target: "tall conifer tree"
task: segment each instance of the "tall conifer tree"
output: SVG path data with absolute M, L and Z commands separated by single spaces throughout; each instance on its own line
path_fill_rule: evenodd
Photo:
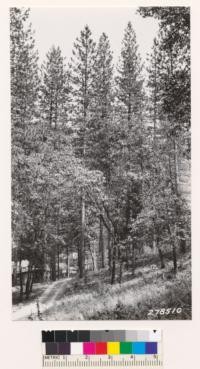
M 35 48 L 35 43 L 31 24 L 28 24 L 29 13 L 29 9 L 19 8 L 10 8 L 10 45 L 11 67 L 11 112 L 12 134 L 13 144 L 16 144 L 25 149 L 26 143 L 28 144 L 27 130 L 33 122 L 36 116 L 37 101 L 39 84 L 38 75 L 38 54 Z
M 33 255 L 27 252 L 27 245 L 32 244 L 31 233 L 31 226 L 32 228 L 30 201 L 27 201 L 30 197 L 31 167 L 31 160 L 28 156 L 36 149 L 35 125 L 37 118 L 37 108 L 38 86 L 39 82 L 38 77 L 38 55 L 35 49 L 35 45 L 32 28 L 28 23 L 29 17 L 29 9 L 19 8 L 10 8 L 10 55 L 11 77 L 11 127 L 12 149 L 12 235 L 14 243 L 17 247 L 14 254 L 17 258 L 20 268 L 20 298 L 23 299 L 23 286 L 21 268 L 21 262 L 24 257 L 30 261 Z M 26 287 L 27 296 L 30 288 L 30 279 L 28 276 Z M 29 265 L 29 271 L 31 271 L 31 262 Z
M 109 40 L 107 35 L 104 32 L 100 37 L 97 49 L 97 53 L 94 68 L 94 79 L 93 86 L 94 90 L 93 103 L 93 112 L 89 130 L 90 160 L 90 166 L 94 169 L 102 171 L 106 181 L 106 190 L 109 191 L 111 174 L 111 146 L 113 105 L 113 66 L 112 64 L 113 58 Z M 99 215 L 99 244 L 100 266 L 105 267 L 105 257 L 104 230 L 102 218 L 102 214 Z M 110 249 L 109 234 L 108 235 L 108 249 Z
M 70 65 L 70 71 L 71 85 L 73 97 L 73 116 L 72 114 L 73 127 L 76 132 L 76 136 L 75 149 L 79 157 L 83 160 L 83 164 L 86 165 L 88 153 L 88 134 L 89 124 L 91 117 L 91 104 L 94 93 L 93 89 L 94 67 L 96 51 L 95 48 L 95 43 L 92 38 L 92 34 L 87 24 L 80 33 L 80 37 L 76 39 L 72 53 L 73 55 Z M 84 277 L 85 257 L 86 227 L 86 198 L 85 191 L 83 186 L 81 198 L 81 223 L 80 238 L 78 250 L 78 256 L 80 277 Z
M 46 59 L 42 66 L 42 73 L 41 96 L 41 102 L 40 104 L 42 117 L 45 124 L 45 129 L 50 129 L 55 128 L 56 131 L 60 128 L 64 129 L 64 125 L 67 123 L 68 119 L 69 98 L 68 83 L 68 77 L 67 73 L 65 69 L 64 60 L 59 47 L 52 46 L 52 47 L 47 54 Z
M 122 210 L 123 220 L 121 227 L 121 238 L 126 239 L 129 234 L 131 220 L 136 218 L 141 208 L 141 200 L 142 184 L 144 156 L 143 149 L 144 134 L 143 129 L 143 117 L 144 99 L 143 86 L 142 65 L 137 43 L 136 34 L 130 21 L 125 30 L 119 64 L 117 69 L 118 73 L 116 79 L 116 110 L 120 123 L 121 147 L 119 161 L 120 170 L 126 180 L 124 184 L 124 189 L 122 195 L 121 202 L 125 204 Z M 134 264 L 135 252 L 135 240 L 133 240 L 130 251 L 132 255 L 132 269 L 134 273 L 135 263 Z

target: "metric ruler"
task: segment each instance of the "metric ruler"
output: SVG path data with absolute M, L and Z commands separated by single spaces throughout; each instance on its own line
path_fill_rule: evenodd
M 95 356 L 95 358 L 90 356 L 86 357 L 74 356 L 61 356 L 63 357 L 57 356 L 47 356 L 43 355 L 43 364 L 42 368 L 56 368 L 54 369 L 63 368 L 87 368 L 98 369 L 102 368 L 102 369 L 106 368 L 110 369 L 123 368 L 142 368 L 140 367 L 146 368 L 157 369 L 162 368 L 162 360 L 160 356 L 138 355 L 134 355 L 130 357 L 125 357 L 125 355 L 115 356 L 105 356 L 107 357 L 99 356 Z
M 42 369 L 47 368 L 68 368 L 70 369 L 77 368 L 106 369 L 104 368 L 112 369 L 141 368 L 162 369 L 162 336 L 161 331 L 157 330 L 135 331 L 105 331 L 42 331 Z

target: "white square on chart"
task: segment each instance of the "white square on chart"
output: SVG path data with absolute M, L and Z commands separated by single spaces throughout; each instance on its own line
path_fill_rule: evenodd
M 72 341 L 71 346 L 71 355 L 79 355 L 81 354 L 82 356 L 83 352 L 83 343 L 75 342 L 73 343 Z
M 149 341 L 152 342 L 158 342 L 162 340 L 161 331 L 162 330 L 153 330 L 149 332 Z

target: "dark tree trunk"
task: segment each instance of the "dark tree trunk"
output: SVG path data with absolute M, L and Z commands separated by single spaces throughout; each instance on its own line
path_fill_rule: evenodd
M 122 281 L 123 271 L 124 260 L 122 258 L 120 259 L 119 274 L 119 283 L 120 285 Z
M 85 194 L 82 195 L 81 204 L 81 238 L 78 249 L 78 258 L 79 276 L 81 278 L 83 278 L 84 274 L 85 260 L 85 254 L 84 256 L 85 250 Z
M 135 266 L 136 268 L 135 263 L 135 244 L 133 241 L 132 246 L 132 274 L 134 277 L 135 273 Z
M 59 245 L 57 248 L 57 279 L 61 278 L 60 277 L 60 254 Z
M 111 238 L 109 230 L 108 233 L 107 243 L 108 251 L 108 263 L 109 269 L 111 272 L 111 261 L 112 257 L 111 252 Z
M 34 278 L 34 274 L 32 271 L 32 275 L 30 285 L 30 293 L 32 293 L 33 286 Z
M 111 277 L 111 284 L 114 284 L 115 283 L 116 269 L 116 245 L 113 245 L 112 261 Z
M 92 261 L 92 270 L 96 272 L 98 269 L 98 265 L 96 251 L 97 250 L 93 250 L 93 252 L 90 244 L 89 242 L 89 249 Z
M 172 247 L 172 254 L 173 262 L 174 272 L 176 275 L 177 269 L 177 258 L 176 243 L 176 224 L 175 227 L 175 237 L 172 236 L 172 234 L 171 230 L 170 225 L 168 225 L 168 229 L 171 241 Z
M 41 281 L 44 282 L 45 269 L 46 265 L 46 253 L 47 239 L 47 235 L 45 231 L 44 232 L 44 236 L 42 250 L 42 256 L 41 271 Z M 46 211 L 45 213 L 45 220 L 46 218 Z
M 67 244 L 66 249 L 66 269 L 67 267 L 66 271 L 66 275 L 69 279 L 70 273 L 70 264 L 69 251 L 69 247 Z
M 173 241 L 172 247 L 173 259 L 174 271 L 175 275 L 177 271 L 177 257 L 176 246 L 175 241 Z
M 105 252 L 104 248 L 103 231 L 103 224 L 102 217 L 100 214 L 99 225 L 99 249 L 100 263 L 100 267 L 103 268 L 105 267 Z
M 184 236 L 184 234 L 181 230 L 179 234 L 180 238 L 180 252 L 184 254 L 185 252 L 186 254 L 186 240 Z
M 164 269 L 165 267 L 164 259 L 162 251 L 160 247 L 158 247 L 158 251 L 160 259 L 161 265 L 161 269 Z
M 56 280 L 56 263 L 54 251 L 53 250 L 53 255 L 51 257 L 51 280 L 54 281 Z
M 21 259 L 19 262 L 19 274 L 20 288 L 20 301 L 24 300 L 23 299 L 23 292 L 24 294 L 23 287 L 23 277 L 21 265 Z
M 25 291 L 26 299 L 28 299 L 30 295 L 32 282 L 32 265 L 30 264 L 29 263 L 28 270 L 27 278 Z
M 126 247 L 125 254 L 126 252 L 126 258 L 125 267 L 127 271 L 129 269 L 129 265 L 130 251 L 130 247 L 129 243 Z

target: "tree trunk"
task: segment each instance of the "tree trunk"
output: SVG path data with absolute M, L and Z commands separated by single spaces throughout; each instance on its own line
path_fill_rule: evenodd
M 186 254 L 186 240 L 184 236 L 184 234 L 181 230 L 179 234 L 180 238 L 180 252 L 184 254 L 185 252 Z
M 116 245 L 113 245 L 112 261 L 112 265 L 111 276 L 111 284 L 114 284 L 115 283 L 116 267 Z
M 96 251 L 94 246 L 93 251 L 89 242 L 89 249 L 92 261 L 92 270 L 96 272 L 98 269 L 98 265 Z
M 23 277 L 21 264 L 21 260 L 20 258 L 19 265 L 19 274 L 20 288 L 20 301 L 24 300 L 23 299 L 23 291 L 24 293 L 23 288 Z
M 177 258 L 176 243 L 176 239 L 175 241 L 176 235 L 176 225 L 175 223 L 175 227 L 174 234 L 175 235 L 173 238 L 171 230 L 170 225 L 168 225 L 168 229 L 172 245 L 172 254 L 173 262 L 174 272 L 176 275 L 177 269 Z
M 104 248 L 103 231 L 103 224 L 102 217 L 100 214 L 99 223 L 99 250 L 100 264 L 100 268 L 104 268 L 105 266 L 105 253 Z
M 136 243 L 132 242 L 132 274 L 134 277 L 135 273 L 135 244 Z
M 161 265 L 161 269 L 164 269 L 165 267 L 164 259 L 162 251 L 160 247 L 158 247 L 158 251 L 160 259 Z
M 109 269 L 111 272 L 111 236 L 109 230 L 108 232 L 107 244 L 108 252 L 108 263 Z
M 84 256 L 85 250 L 85 194 L 82 195 L 81 204 L 81 238 L 79 243 L 78 252 L 78 258 L 79 276 L 81 278 L 83 278 L 85 269 L 85 254 Z
M 42 248 L 42 263 L 41 270 L 42 268 L 41 273 L 41 281 L 44 282 L 44 278 L 46 266 L 46 255 L 47 239 L 47 234 L 45 229 L 44 234 L 44 236 Z M 46 210 L 45 212 L 45 222 L 46 220 Z
M 57 279 L 61 278 L 60 277 L 60 259 L 59 261 L 60 257 L 60 253 L 59 246 L 57 248 Z
M 66 252 L 66 275 L 68 279 L 70 275 L 70 264 L 69 251 L 69 247 L 67 243 Z
M 70 257 L 68 254 L 67 265 L 67 276 L 69 279 L 70 275 Z
M 172 245 L 173 259 L 174 271 L 175 275 L 177 271 L 177 260 L 176 245 L 174 240 Z
M 164 258 L 162 250 L 160 246 L 159 247 L 159 242 L 160 240 L 158 234 L 154 239 L 154 240 L 156 244 L 157 250 L 158 248 L 158 252 L 160 259 L 161 265 L 161 269 L 164 269 L 165 267 Z M 155 227 L 154 229 L 154 235 L 155 233 Z
M 30 264 L 29 263 L 28 270 L 27 278 L 25 291 L 26 299 L 28 299 L 30 295 L 31 290 L 32 278 L 32 265 Z
M 129 270 L 129 265 L 130 251 L 130 244 L 127 244 L 125 251 L 126 256 L 126 260 L 125 265 L 126 270 Z
M 32 275 L 30 285 L 30 293 L 32 293 L 33 286 L 34 278 L 34 274 L 32 271 Z
M 53 249 L 53 254 L 51 256 L 51 280 L 54 281 L 56 280 L 56 263 L 54 251 L 55 252 Z
M 119 283 L 120 285 L 122 281 L 123 271 L 123 265 L 124 261 L 121 257 L 120 261 L 119 272 Z

